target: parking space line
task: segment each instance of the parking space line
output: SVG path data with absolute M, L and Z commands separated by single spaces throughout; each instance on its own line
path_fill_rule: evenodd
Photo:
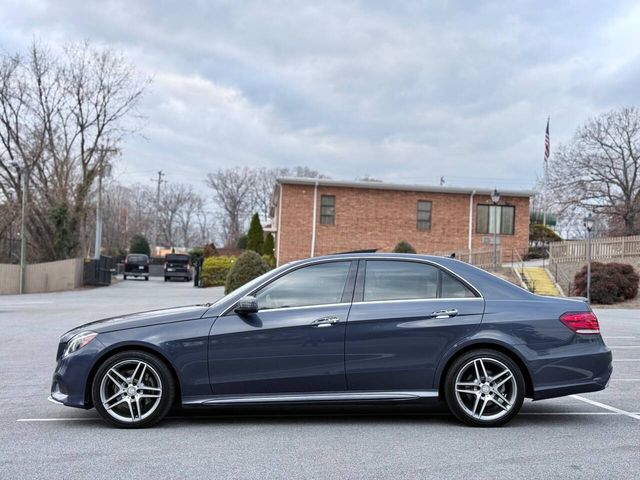
M 622 346 L 609 345 L 609 348 L 626 349 L 636 349 L 640 348 L 640 345 L 636 345 Z
M 614 412 L 624 415 L 637 420 L 640 420 L 640 415 L 636 413 L 629 412 L 612 406 L 583 397 L 579 395 L 571 395 L 571 398 L 573 398 L 592 405 Z
M 613 358 L 613 361 L 620 362 L 640 362 L 640 358 L 636 359 L 624 359 L 626 358 L 621 359 Z
M 635 336 L 604 336 L 605 339 L 633 339 L 638 338 Z
M 91 420 L 89 421 L 97 420 L 101 420 L 100 418 L 84 417 L 67 417 L 65 418 L 22 418 L 15 420 L 18 422 L 49 422 L 72 421 L 83 421 Z

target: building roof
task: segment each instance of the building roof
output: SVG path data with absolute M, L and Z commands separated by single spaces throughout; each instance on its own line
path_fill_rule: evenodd
M 340 187 L 370 189 L 430 192 L 439 193 L 466 194 L 474 193 L 478 195 L 491 195 L 494 189 L 483 187 L 467 187 L 437 186 L 410 184 L 400 184 L 383 182 L 361 181 L 349 181 L 324 178 L 284 177 L 277 178 L 277 183 L 282 184 L 305 185 L 315 186 L 316 182 L 319 186 Z M 531 190 L 503 190 L 499 189 L 500 195 L 515 197 L 531 197 L 537 193 Z

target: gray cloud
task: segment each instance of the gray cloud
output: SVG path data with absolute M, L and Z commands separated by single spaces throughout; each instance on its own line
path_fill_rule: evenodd
M 639 103 L 637 86 L 640 67 L 640 9 L 632 2 L 401 2 L 255 2 L 83 1 L 0 1 L 0 43 L 6 52 L 24 48 L 34 36 L 52 44 L 87 39 L 122 50 L 143 72 L 155 78 L 142 109 L 148 120 L 143 136 L 129 139 L 117 170 L 123 178 L 144 182 L 160 167 L 174 180 L 196 182 L 207 172 L 230 165 L 281 166 L 304 164 L 338 178 L 352 178 L 366 173 L 387 180 L 433 183 L 443 174 L 450 183 L 529 188 L 541 172 L 543 132 L 547 114 L 552 114 L 552 144 L 566 140 L 585 118 L 607 109 Z

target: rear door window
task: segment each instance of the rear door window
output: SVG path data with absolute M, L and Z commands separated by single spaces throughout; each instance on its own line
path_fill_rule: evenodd
M 443 271 L 441 273 L 441 287 L 440 298 L 466 298 L 477 297 L 468 287 L 448 273 Z
M 376 260 L 367 262 L 366 267 L 364 286 L 364 301 L 400 300 L 411 299 L 428 299 L 437 298 L 438 292 L 438 268 L 428 264 L 404 261 L 390 261 Z
M 461 281 L 449 273 L 429 264 L 409 261 L 381 260 L 371 260 L 366 263 L 363 294 L 363 301 L 405 300 L 420 299 L 453 298 L 467 298 L 476 297 L 475 293 Z

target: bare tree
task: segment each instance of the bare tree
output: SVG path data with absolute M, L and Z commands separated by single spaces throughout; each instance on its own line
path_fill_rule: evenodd
M 588 121 L 578 129 L 572 141 L 566 145 L 562 145 L 556 153 L 550 166 L 548 184 L 557 210 L 565 215 L 577 210 L 589 210 L 623 226 L 623 233 L 628 235 L 640 232 L 638 225 L 640 208 L 640 112 L 635 106 L 609 112 Z
M 296 166 L 289 168 L 263 168 L 256 170 L 252 189 L 253 201 L 253 208 L 262 218 L 265 223 L 269 217 L 270 208 L 273 201 L 273 193 L 277 178 L 286 177 L 315 178 L 328 178 L 317 171 L 305 166 Z
M 42 258 L 55 258 L 86 252 L 89 236 L 87 228 L 88 216 L 92 209 L 91 196 L 94 182 L 122 140 L 135 126 L 130 122 L 149 80 L 139 78 L 134 69 L 123 57 L 105 49 L 94 49 L 87 43 L 71 45 L 59 56 L 35 42 L 27 55 L 3 56 L 0 62 L 0 191 L 9 203 L 16 204 L 22 200 L 22 175 L 28 175 L 32 193 L 29 206 L 28 229 L 31 245 Z M 65 249 L 60 249 L 55 240 L 64 234 Z
M 245 167 L 241 168 L 220 169 L 216 172 L 207 175 L 206 184 L 213 190 L 215 202 L 222 211 L 222 231 L 223 241 L 226 246 L 234 246 L 238 239 L 242 235 L 243 229 L 254 202 L 253 190 L 256 177 L 255 171 Z

